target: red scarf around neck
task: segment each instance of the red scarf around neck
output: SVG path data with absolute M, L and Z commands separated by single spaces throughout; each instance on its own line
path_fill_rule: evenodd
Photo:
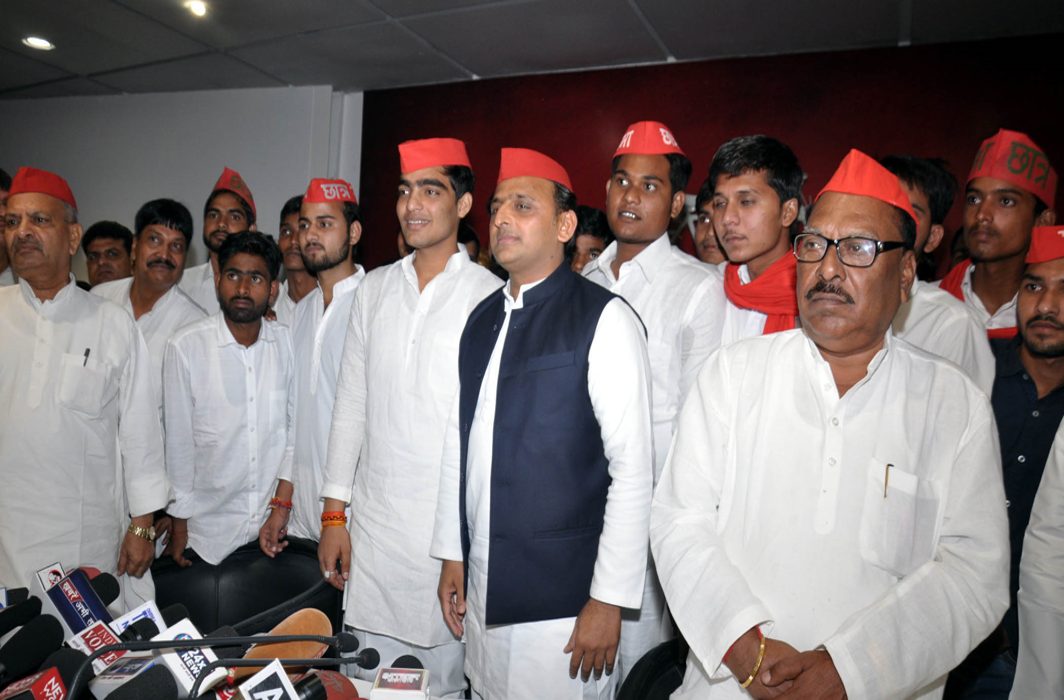
M 763 331 L 764 335 L 795 328 L 795 319 L 798 314 L 796 291 L 796 259 L 789 252 L 773 263 L 758 277 L 747 284 L 742 284 L 739 275 L 739 264 L 729 263 L 725 269 L 724 288 L 729 301 L 740 308 L 756 310 L 768 316 Z
M 939 283 L 940 288 L 960 300 L 964 301 L 962 285 L 968 270 L 972 264 L 972 260 L 966 260 L 951 269 L 945 277 Z M 987 334 L 989 339 L 1015 337 L 1017 333 L 1017 327 L 1013 327 L 987 329 Z

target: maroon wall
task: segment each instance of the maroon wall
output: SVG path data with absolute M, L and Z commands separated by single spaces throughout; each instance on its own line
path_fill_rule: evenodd
M 808 175 L 805 196 L 813 197 L 851 146 L 877 156 L 895 152 L 945 157 L 962 181 L 979 142 L 1003 126 L 1030 134 L 1060 169 L 1064 164 L 1064 95 L 1055 61 L 1064 35 L 959 44 L 713 61 L 481 81 L 365 93 L 360 197 L 364 212 L 363 258 L 368 269 L 396 258 L 394 203 L 398 168 L 397 143 L 414 137 L 451 136 L 465 140 L 478 177 L 472 221 L 483 241 L 488 237 L 484 204 L 493 192 L 501 146 L 523 146 L 544 151 L 567 167 L 581 202 L 602 208 L 611 154 L 628 123 L 645 118 L 668 124 L 694 164 L 689 192 L 696 192 L 718 145 L 736 135 L 764 133 L 778 137 L 793 147 Z M 960 224 L 958 203 L 947 222 L 951 229 Z

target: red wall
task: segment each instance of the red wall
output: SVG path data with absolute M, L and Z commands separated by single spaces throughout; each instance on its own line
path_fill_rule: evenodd
M 742 134 L 767 133 L 791 145 L 809 176 L 804 194 L 813 197 L 851 146 L 877 156 L 895 152 L 945 157 L 961 181 L 981 140 L 1003 127 L 1029 133 L 1061 170 L 1064 163 L 1064 95 L 1055 62 L 1064 35 L 959 44 L 727 60 L 502 79 L 365 93 L 360 197 L 364 214 L 363 259 L 368 269 L 394 259 L 397 224 L 394 206 L 398 167 L 397 144 L 406 139 L 448 135 L 465 140 L 478 178 L 472 221 L 483 241 L 488 237 L 484 205 L 494 188 L 500 146 L 522 146 L 544 151 L 567 167 L 581 202 L 602 208 L 611 155 L 627 124 L 650 118 L 668 124 L 695 166 L 688 192 L 697 192 L 716 148 L 725 140 Z M 950 231 L 960 223 L 958 203 L 947 222 Z

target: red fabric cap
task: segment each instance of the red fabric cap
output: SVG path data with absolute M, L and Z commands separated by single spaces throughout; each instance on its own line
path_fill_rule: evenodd
M 61 200 L 77 211 L 76 201 L 68 184 L 62 177 L 51 172 L 30 167 L 21 167 L 16 173 L 12 181 L 8 196 L 24 193 L 39 193 L 49 195 Z
M 253 213 L 257 218 L 257 213 L 255 203 L 251 191 L 241 176 L 238 172 L 226 166 L 215 184 L 211 195 L 221 190 L 231 191 L 243 199 L 245 203 L 249 206 Z
M 304 203 L 320 203 L 343 202 L 357 203 L 353 188 L 348 182 L 340 179 L 330 179 L 316 178 L 311 180 L 304 196 Z
M 1035 264 L 1057 259 L 1064 258 L 1064 226 L 1041 226 L 1033 228 L 1031 242 L 1025 261 L 1028 264 Z
M 641 121 L 630 125 L 620 141 L 613 157 L 629 154 L 654 155 L 674 154 L 685 155 L 671 131 L 665 124 L 653 121 Z
M 502 148 L 499 175 L 497 184 L 512 178 L 529 176 L 542 178 L 558 183 L 573 192 L 573 188 L 568 173 L 560 164 L 551 158 L 534 150 L 521 148 Z
M 398 145 L 401 173 L 408 173 L 430 167 L 463 166 L 472 168 L 464 142 L 453 138 L 431 138 L 427 139 L 406 141 Z
M 1032 193 L 1049 208 L 1053 208 L 1057 182 L 1057 175 L 1044 152 L 1024 133 L 1000 129 L 995 135 L 983 141 L 975 157 L 967 182 L 979 177 L 989 177 L 1005 181 Z
M 917 219 L 907 192 L 903 189 L 897 177 L 871 157 L 855 149 L 851 149 L 838 167 L 833 176 L 817 196 L 816 201 L 826 192 L 834 192 L 874 198 L 902 209 L 917 223 Z

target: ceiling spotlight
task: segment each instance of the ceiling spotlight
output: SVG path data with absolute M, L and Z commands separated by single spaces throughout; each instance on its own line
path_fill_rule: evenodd
M 189 0 L 183 4 L 194 15 L 198 17 L 204 17 L 207 12 L 207 4 L 202 0 Z
M 26 36 L 22 38 L 22 43 L 27 46 L 34 49 L 46 51 L 54 50 L 55 46 L 52 42 L 44 38 L 35 36 Z

